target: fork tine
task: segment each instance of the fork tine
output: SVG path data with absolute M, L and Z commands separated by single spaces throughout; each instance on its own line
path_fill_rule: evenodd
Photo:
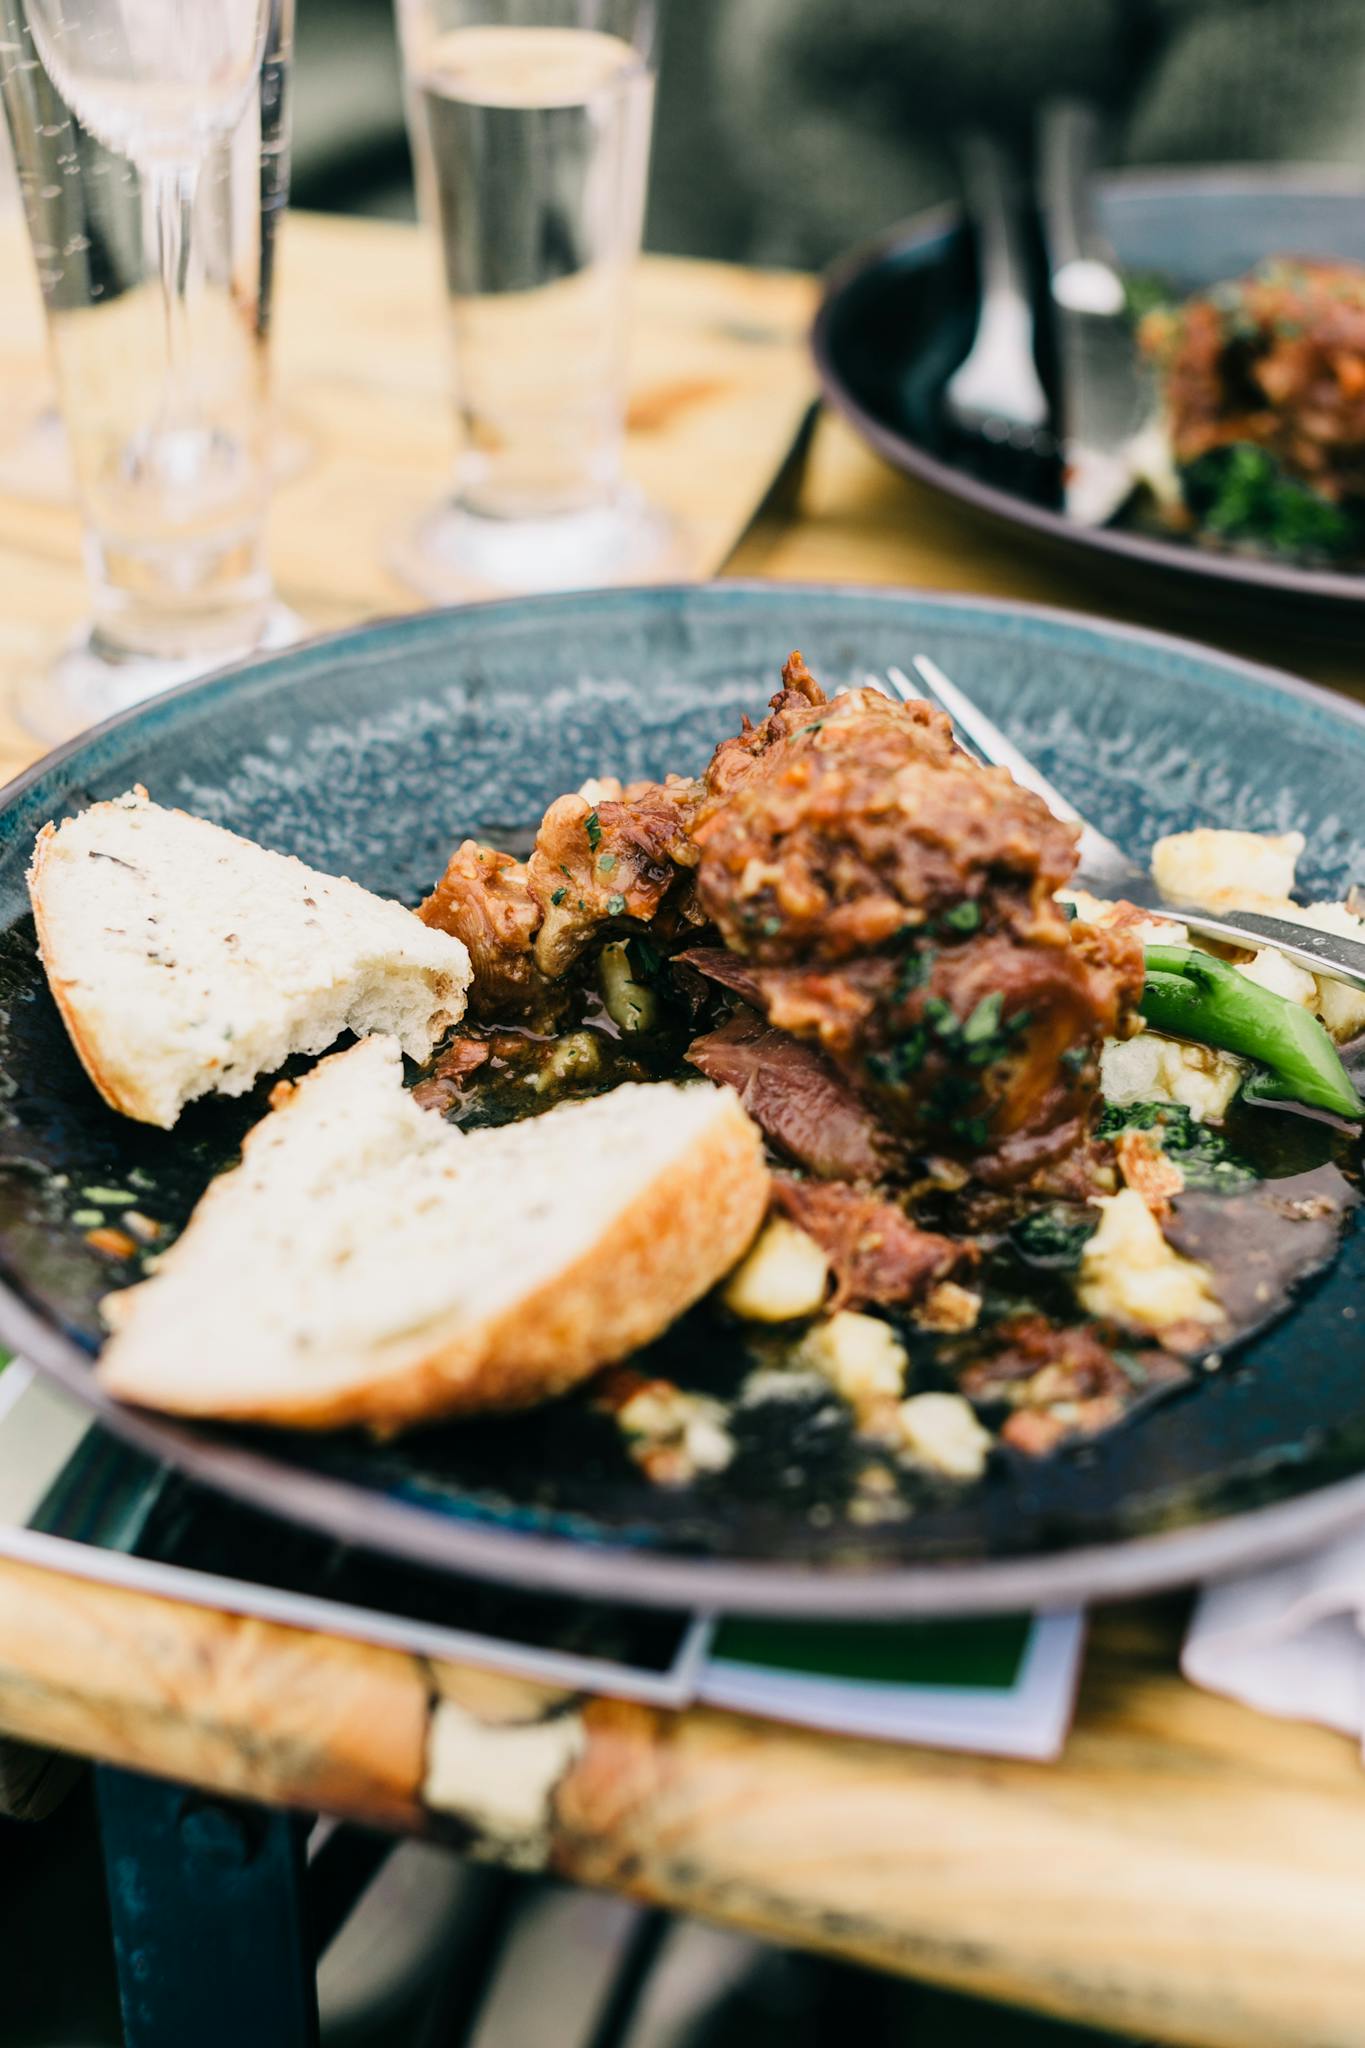
M 1084 868 L 1117 881 L 1144 872 L 1113 842 L 1095 828 L 975 704 L 926 655 L 916 653 L 910 664 L 925 687 L 925 693 L 952 717 L 956 728 L 968 737 L 977 756 L 992 764 L 1005 766 L 1018 784 L 1036 794 L 1058 819 L 1081 826 L 1081 861 Z M 887 672 L 898 694 L 912 697 L 919 694 L 901 670 L 892 668 Z
M 960 747 L 975 760 L 987 765 L 991 765 L 991 757 L 976 741 L 943 701 L 939 699 L 930 687 L 919 689 L 898 665 L 887 669 L 887 676 L 895 694 L 904 702 L 928 702 L 947 712 L 953 724 L 955 737 Z M 913 657 L 911 665 L 916 667 L 921 657 Z
M 1056 817 L 1075 823 L 1084 822 L 1074 807 L 984 713 L 926 655 L 916 654 L 910 662 L 932 699 L 948 712 L 985 760 L 1007 767 L 1016 782 L 1040 797 Z

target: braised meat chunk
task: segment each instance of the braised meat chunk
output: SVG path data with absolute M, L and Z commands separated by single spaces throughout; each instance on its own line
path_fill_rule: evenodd
M 702 795 L 700 784 L 671 775 L 662 783 L 636 783 L 617 794 L 596 799 L 581 794 L 561 797 L 545 813 L 528 869 L 528 886 L 543 915 L 535 946 L 537 965 L 548 978 L 563 976 L 605 926 L 622 919 L 652 924 L 671 894 L 679 898 L 697 858 L 689 830 Z
M 709 1079 L 735 1089 L 745 1107 L 777 1150 L 819 1177 L 836 1181 L 875 1182 L 886 1172 L 890 1155 L 874 1115 L 817 1049 L 767 1025 L 754 1011 L 745 1009 L 717 1029 L 698 1038 L 687 1051 L 688 1062 Z
M 1312 483 L 1329 498 L 1365 493 L 1365 268 L 1351 263 L 1277 258 L 1235 281 L 1189 299 L 1181 308 L 1149 314 L 1142 330 L 1145 347 L 1161 362 L 1175 456 L 1181 464 L 1235 441 L 1271 449 L 1288 473 Z
M 917 1228 L 898 1205 L 845 1185 L 801 1181 L 779 1174 L 773 1179 L 773 1207 L 813 1238 L 827 1255 L 836 1282 L 830 1309 L 901 1305 L 920 1299 L 934 1284 L 976 1257 L 972 1245 Z
M 522 1018 L 550 1024 L 563 1005 L 566 980 L 591 948 L 619 928 L 662 920 L 670 934 L 689 935 L 696 916 L 690 880 L 697 856 L 688 831 L 703 793 L 699 783 L 670 775 L 663 784 L 602 782 L 553 802 L 543 819 L 527 863 L 468 839 L 458 847 L 433 894 L 418 912 L 426 923 L 460 937 L 469 949 L 474 975 L 470 998 L 471 1014 L 486 1019 Z
M 1144 979 L 1141 947 L 1131 936 L 1070 925 L 1053 896 L 1076 865 L 1076 834 L 1003 770 L 983 768 L 957 749 L 947 717 L 923 704 L 900 706 L 872 690 L 854 691 L 826 703 L 799 656 L 793 656 L 769 721 L 719 749 L 695 823 L 698 902 L 732 951 L 744 958 L 770 1024 L 820 1047 L 902 1141 L 993 1159 L 997 1172 L 1027 1174 L 1077 1141 L 1097 1089 L 1100 1041 L 1128 1030 Z
M 431 896 L 420 907 L 418 914 L 427 925 L 460 938 L 468 949 L 473 972 L 468 1001 L 470 1015 L 486 1020 L 530 1015 L 544 1011 L 550 989 L 536 963 L 532 946 L 541 921 L 541 908 L 529 892 L 527 867 L 510 856 L 471 839 L 459 845 Z
M 1141 327 L 1141 340 L 1161 379 L 1167 429 L 1187 511 L 1205 539 L 1315 558 L 1357 557 L 1365 546 L 1365 267 L 1355 263 L 1276 257 L 1241 277 L 1149 314 Z
M 975 1402 L 1006 1404 L 1011 1411 L 1001 1431 L 1002 1440 L 1029 1456 L 1047 1455 L 1069 1438 L 1092 1436 L 1113 1425 L 1139 1402 L 1187 1383 L 1191 1370 L 1184 1361 L 1157 1347 L 1126 1348 L 1115 1333 L 1086 1324 L 1056 1325 L 1040 1314 L 1023 1313 L 995 1326 L 992 1351 L 961 1374 L 960 1390 Z

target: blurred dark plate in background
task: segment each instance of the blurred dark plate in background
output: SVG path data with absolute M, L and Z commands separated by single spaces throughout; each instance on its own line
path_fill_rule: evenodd
M 890 463 L 953 497 L 1044 542 L 1078 552 L 1076 565 L 1105 568 L 1120 585 L 1222 595 L 1242 616 L 1253 601 L 1289 624 L 1337 632 L 1358 632 L 1365 601 L 1365 573 L 1225 550 L 1139 528 L 1129 513 L 1102 529 L 1079 526 L 1063 510 L 1058 465 L 954 432 L 941 417 L 942 388 L 969 349 L 976 320 L 977 282 L 970 231 L 955 207 L 926 212 L 852 254 L 831 273 L 813 342 L 826 397 Z M 1098 217 L 1127 277 L 1166 284 L 1175 298 L 1239 275 L 1267 256 L 1289 254 L 1365 261 L 1365 181 L 1356 173 L 1330 168 L 1218 168 L 1110 174 L 1099 184 Z M 1052 396 L 1056 374 L 1048 331 L 1042 250 L 1034 237 L 1040 370 Z

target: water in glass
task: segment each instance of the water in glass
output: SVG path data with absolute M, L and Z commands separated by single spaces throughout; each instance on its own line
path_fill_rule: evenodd
M 610 578 L 659 538 L 645 510 L 621 496 L 630 277 L 640 246 L 654 96 L 650 8 L 624 0 L 606 8 L 574 0 L 401 0 L 411 119 L 424 213 L 439 232 L 453 346 L 461 445 L 455 506 L 424 529 L 426 564 L 408 562 L 433 595 L 456 595 L 462 585 L 524 587 Z
M 262 533 L 268 486 L 266 359 L 274 233 L 287 188 L 286 85 L 294 0 L 0 0 L 0 82 L 45 303 L 64 417 L 83 505 L 95 620 L 84 658 L 121 670 L 118 677 L 85 676 L 91 701 L 78 708 L 90 716 L 260 643 L 273 606 Z M 70 707 L 53 707 L 52 721 L 72 722 Z

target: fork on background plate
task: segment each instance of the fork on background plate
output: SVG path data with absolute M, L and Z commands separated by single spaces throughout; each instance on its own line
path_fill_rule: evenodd
M 977 325 L 970 351 L 945 385 L 941 400 L 947 421 L 964 433 L 1037 455 L 1055 455 L 1049 403 L 1037 372 L 1034 344 L 1034 317 L 1028 263 L 1021 233 L 1016 175 L 1007 152 L 996 140 L 978 129 L 960 135 L 957 146 L 967 213 L 976 241 L 980 297 Z

